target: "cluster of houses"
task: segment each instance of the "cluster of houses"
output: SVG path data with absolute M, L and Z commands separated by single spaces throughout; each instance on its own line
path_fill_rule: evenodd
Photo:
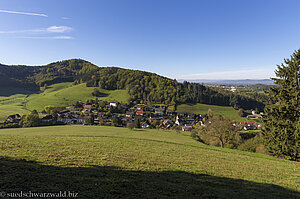
M 81 102 L 77 102 L 74 106 L 63 108 L 60 107 L 54 108 L 56 114 L 40 114 L 40 123 L 49 125 L 62 124 L 74 124 L 91 125 L 114 126 L 126 127 L 129 124 L 137 125 L 142 128 L 178 129 L 185 131 L 192 131 L 194 124 L 204 125 L 208 118 L 208 116 L 199 114 L 178 112 L 174 112 L 175 106 L 169 106 L 160 105 L 149 106 L 133 102 L 130 104 L 114 102 L 109 102 L 97 100 L 90 100 L 85 103 Z M 20 117 L 19 113 L 8 117 L 5 123 L 19 123 L 25 116 Z M 251 130 L 256 129 L 260 126 L 255 123 L 243 124 L 240 124 L 244 126 L 245 130 Z
M 262 127 L 263 126 L 259 123 L 255 122 L 250 121 L 252 122 L 240 122 L 240 125 L 243 126 L 243 130 L 256 130 Z

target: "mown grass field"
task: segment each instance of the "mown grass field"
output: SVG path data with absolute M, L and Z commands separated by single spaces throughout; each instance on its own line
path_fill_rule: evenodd
M 124 128 L 89 126 L 57 126 L 53 127 L 47 127 L 16 129 L 0 129 L 0 185 L 1 191 L 10 192 L 18 191 L 47 192 L 58 192 L 64 190 L 78 192 L 79 198 L 300 198 L 300 163 L 277 159 L 264 155 L 228 149 L 224 149 L 203 145 L 192 139 L 188 133 L 177 133 L 172 131 L 144 130 L 131 130 Z
M 86 84 L 73 85 L 69 82 L 50 85 L 44 92 L 32 94 L 25 91 L 18 90 L 13 92 L 26 93 L 24 94 L 13 94 L 11 90 L 2 88 L 0 91 L 0 122 L 6 119 L 8 115 L 18 113 L 22 115 L 27 113 L 35 109 L 40 112 L 44 109 L 44 106 L 51 105 L 58 107 L 71 106 L 77 101 L 84 101 L 97 98 L 91 95 L 94 89 L 93 87 L 86 87 Z M 101 92 L 107 95 L 104 97 L 98 97 L 99 100 L 115 101 L 122 102 L 128 102 L 129 96 L 126 90 L 103 90 L 102 88 Z
M 222 106 L 212 105 L 202 104 L 196 103 L 198 104 L 183 104 L 178 106 L 177 109 L 178 112 L 188 112 L 200 114 L 207 114 L 207 113 L 210 108 L 213 112 L 214 117 L 215 116 L 222 115 L 223 117 L 235 120 L 239 122 L 245 121 L 249 121 L 248 119 L 244 117 L 240 117 L 238 114 L 238 111 L 233 108 L 234 107 L 226 106 Z

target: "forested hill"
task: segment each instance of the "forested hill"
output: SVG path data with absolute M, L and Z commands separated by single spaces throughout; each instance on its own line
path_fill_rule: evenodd
M 87 86 L 94 87 L 99 87 L 103 89 L 113 90 L 118 89 L 126 89 L 131 97 L 132 100 L 137 100 L 142 103 L 159 103 L 170 104 L 193 103 L 200 103 L 218 105 L 229 105 L 237 108 L 252 109 L 258 108 L 259 110 L 263 110 L 264 106 L 263 104 L 253 99 L 243 96 L 234 94 L 230 92 L 223 92 L 217 91 L 198 83 L 192 83 L 186 82 L 180 83 L 175 80 L 160 76 L 156 74 L 142 71 L 125 69 L 114 67 L 104 67 L 95 72 L 87 82 Z
M 8 66 L 0 64 L 0 86 L 17 87 L 21 87 L 25 88 L 29 90 L 39 90 L 40 86 L 44 86 L 44 84 L 51 84 L 63 82 L 72 82 L 85 76 L 86 75 L 90 76 L 93 71 L 98 70 L 98 67 L 86 61 L 78 59 L 73 59 L 64 61 L 52 63 L 44 66 L 25 66 L 21 65 L 13 66 Z
M 28 79 L 28 77 L 32 76 L 34 73 L 35 69 L 34 67 L 26 66 L 8 66 L 0 64 L 0 86 L 12 88 L 17 87 L 30 88 L 31 90 L 35 90 L 40 88 L 33 82 Z
M 87 61 L 79 59 L 73 59 L 64 61 L 52 63 L 44 66 L 12 66 L 0 65 L 0 85 L 10 87 L 22 87 L 31 90 L 37 91 L 46 84 L 49 85 L 62 82 L 86 83 L 90 87 L 97 87 L 108 90 L 123 89 L 127 90 L 132 100 L 136 100 L 142 103 L 160 103 L 169 104 L 192 103 L 201 103 L 219 105 L 230 105 L 237 108 L 252 109 L 258 108 L 262 111 L 264 104 L 258 102 L 253 99 L 242 96 L 224 92 L 216 91 L 209 88 L 198 83 L 190 83 L 186 82 L 180 83 L 175 80 L 160 76 L 156 74 L 143 71 L 125 69 L 114 67 L 99 67 Z

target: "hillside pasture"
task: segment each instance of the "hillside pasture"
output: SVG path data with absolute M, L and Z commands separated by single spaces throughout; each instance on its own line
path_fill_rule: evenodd
M 14 114 L 18 114 L 22 115 L 28 113 L 28 109 L 27 111 L 24 107 L 25 102 L 26 104 L 26 96 L 28 95 L 18 94 L 17 95 L 13 95 L 9 97 L 0 97 L 0 121 L 2 121 L 6 120 L 9 115 Z
M 62 83 L 49 86 L 43 93 L 30 95 L 27 100 L 29 101 L 26 104 L 26 108 L 30 110 L 34 110 L 42 111 L 46 105 L 51 105 L 57 107 L 62 107 L 71 106 L 77 101 L 82 101 L 84 102 L 90 99 L 95 99 L 111 101 L 126 102 L 128 101 L 129 96 L 126 90 L 111 90 L 113 91 L 101 89 L 101 92 L 108 94 L 104 97 L 96 97 L 91 95 L 95 87 L 86 87 L 86 84 L 73 85 L 69 83 Z
M 240 117 L 238 114 L 238 111 L 236 110 L 232 107 L 228 106 L 223 106 L 211 105 L 196 103 L 198 104 L 182 104 L 178 106 L 177 107 L 177 112 L 189 112 L 197 114 L 207 114 L 208 110 L 211 109 L 213 113 L 214 117 L 215 116 L 221 115 L 226 118 L 235 120 L 239 122 L 245 121 L 249 121 L 250 120 L 244 117 Z
M 93 87 L 86 87 L 86 84 L 73 85 L 71 82 L 60 83 L 51 85 L 46 88 L 43 92 L 39 93 L 16 94 L 12 94 L 19 91 L 17 88 L 14 92 L 10 92 L 7 88 L 4 92 L 4 89 L 0 90 L 0 121 L 6 120 L 8 115 L 18 113 L 22 115 L 28 113 L 33 110 L 36 110 L 40 112 L 44 109 L 45 106 L 50 105 L 57 107 L 64 107 L 71 106 L 77 101 L 82 101 L 84 102 L 90 99 L 95 99 L 111 101 L 124 102 L 128 102 L 129 98 L 129 95 L 126 90 L 108 90 L 100 89 L 101 92 L 105 94 L 105 97 L 98 97 L 92 96 L 92 93 L 95 88 Z M 22 93 L 22 89 L 20 92 Z
M 16 129 L 0 129 L 0 156 L 1 172 L 0 185 L 2 191 L 9 191 L 56 192 L 67 190 L 78 193 L 79 198 L 300 198 L 300 184 L 299 180 L 300 172 L 300 163 L 278 159 L 265 155 L 207 146 L 193 140 L 188 133 L 177 133 L 173 131 L 143 130 L 131 130 L 124 128 L 89 126 L 56 126 L 47 127 Z

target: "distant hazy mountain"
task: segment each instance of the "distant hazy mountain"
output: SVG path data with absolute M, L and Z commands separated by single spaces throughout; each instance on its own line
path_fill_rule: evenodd
M 188 80 L 180 79 L 177 81 L 181 82 L 185 81 L 197 83 L 202 83 L 206 85 L 248 85 L 259 84 L 270 85 L 274 85 L 274 84 L 273 80 L 269 79 L 250 79 L 232 80 L 216 80 L 202 79 Z

